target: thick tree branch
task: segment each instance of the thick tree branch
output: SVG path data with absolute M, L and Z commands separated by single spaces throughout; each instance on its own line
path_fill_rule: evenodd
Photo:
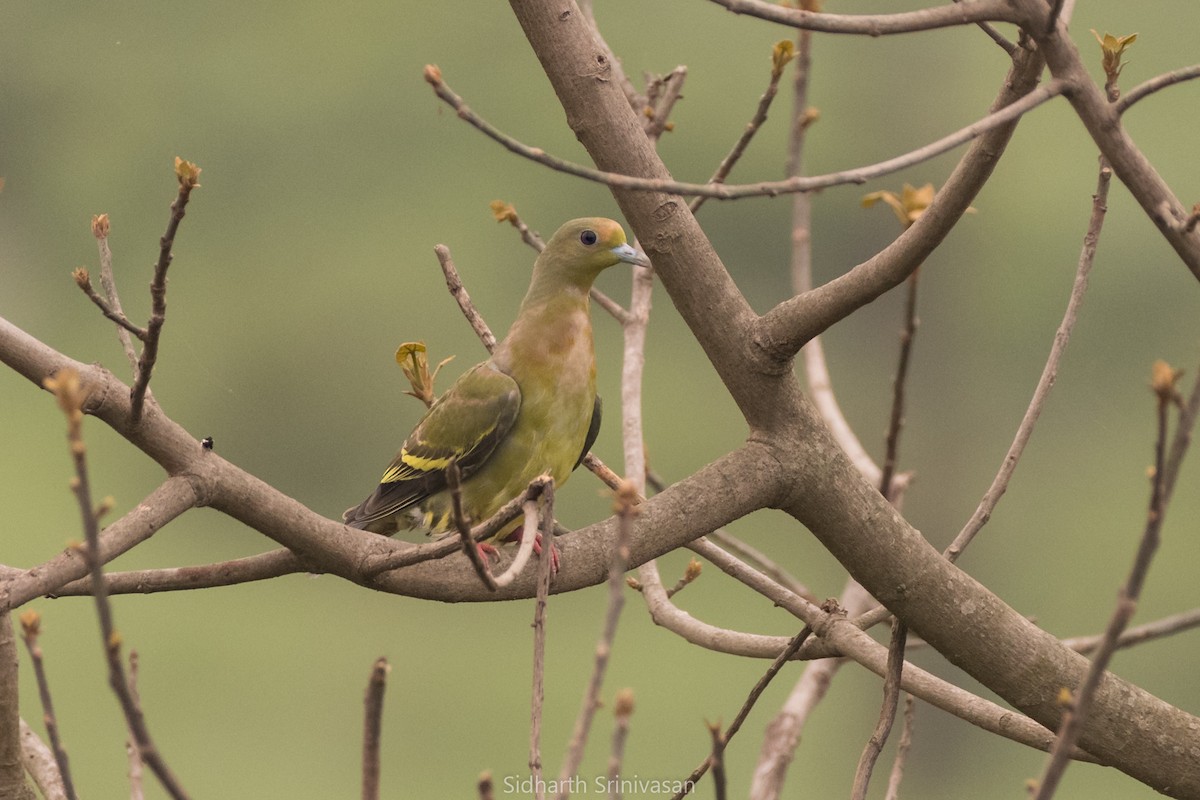
M 147 406 L 140 424 L 131 422 L 128 386 L 101 367 L 74 362 L 0 317 L 0 360 L 35 383 L 63 367 L 74 367 L 92 391 L 85 411 L 108 424 L 180 481 L 170 483 L 172 494 L 185 484 L 190 494 L 176 498 L 172 503 L 209 506 L 244 523 L 293 551 L 308 570 L 334 574 L 377 590 L 448 602 L 472 602 L 533 597 L 535 577 L 527 572 L 496 593 L 487 592 L 463 556 L 454 553 L 434 564 L 424 562 L 432 555 L 455 551 L 459 543 L 450 541 L 416 546 L 352 528 L 322 517 L 208 449 L 154 405 Z M 630 566 L 640 565 L 757 508 L 773 505 L 783 476 L 764 445 L 751 441 L 642 505 L 630 539 Z M 555 539 L 563 560 L 551 591 L 563 592 L 603 583 L 607 577 L 609 558 L 616 536 L 616 519 L 610 519 Z M 28 600 L 61 584 L 42 584 L 40 576 L 30 575 L 21 592 Z M 408 565 L 378 574 L 379 564 Z M 130 519 L 128 535 L 137 537 L 135 520 Z M 708 502 L 713 496 L 728 496 L 726 503 Z

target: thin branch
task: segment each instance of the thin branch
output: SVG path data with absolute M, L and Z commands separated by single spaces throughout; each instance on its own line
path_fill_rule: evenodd
M 509 222 L 520 234 L 523 242 L 540 254 L 546 246 L 544 240 L 524 222 L 517 212 L 514 205 L 501 200 L 495 200 L 490 203 L 491 211 L 497 222 Z
M 771 105 L 777 93 L 784 66 L 792 59 L 791 42 L 785 41 L 776 44 L 773 49 L 772 65 L 769 82 L 750 120 L 745 126 L 742 133 L 731 149 L 718 166 L 708 183 L 713 184 L 723 183 L 746 150 L 752 140 L 766 120 Z M 708 198 L 701 196 L 696 196 L 688 206 L 694 215 Z
M 681 97 L 687 74 L 687 67 L 680 65 L 665 75 L 647 79 L 646 105 L 640 111 L 644 119 L 644 127 L 647 137 L 652 141 L 657 141 L 663 133 L 672 129 L 674 124 L 668 119 L 675 105 Z
M 999 46 L 1011 57 L 1016 53 L 1019 46 L 1009 40 L 1004 36 L 989 22 L 982 21 L 975 24 L 982 30 Z M 952 0 L 960 4 L 963 0 Z
M 1125 648 L 1173 635 L 1177 633 L 1200 627 L 1200 607 L 1127 629 L 1121 633 L 1116 642 L 1117 648 Z M 1104 640 L 1104 633 L 1090 636 L 1075 637 L 1062 640 L 1062 644 L 1078 652 L 1086 654 L 1098 648 Z
M 1155 459 L 1147 517 L 1134 562 L 1118 595 L 1118 599 L 1102 640 L 1096 650 L 1081 684 L 1068 704 L 1053 748 L 1037 789 L 1036 800 L 1046 800 L 1053 796 L 1069 762 L 1068 752 L 1078 739 L 1098 688 L 1117 645 L 1118 638 L 1136 611 L 1142 588 L 1154 554 L 1159 546 L 1161 528 L 1165 514 L 1163 484 L 1169 411 L 1178 398 L 1175 386 L 1179 374 L 1162 362 L 1156 362 L 1152 386 L 1156 392 L 1157 432 L 1155 443 Z
M 456 461 L 452 459 L 446 469 L 446 483 L 451 496 L 452 520 L 458 533 L 462 552 L 466 555 L 476 573 L 489 591 L 496 591 L 498 587 L 497 581 L 492 575 L 471 535 L 469 523 L 465 516 L 462 505 L 461 474 Z
M 91 576 L 93 595 L 99 621 L 103 649 L 108 665 L 110 685 L 116 695 L 142 756 L 169 795 L 176 800 L 185 800 L 188 796 L 152 741 L 141 707 L 131 693 L 120 654 L 121 638 L 115 627 L 103 575 L 103 563 L 100 554 L 98 514 L 92 500 L 86 458 L 86 448 L 82 436 L 83 412 L 90 390 L 82 384 L 79 373 L 70 368 L 60 370 L 44 382 L 45 387 L 54 393 L 67 419 L 68 436 L 75 472 L 71 485 L 80 509 L 87 546 L 85 554 Z
M 201 169 L 192 163 L 176 157 L 175 170 L 179 185 L 178 196 L 171 206 L 171 213 L 166 230 L 160 241 L 160 250 L 151 284 L 152 309 L 131 392 L 131 420 L 135 424 L 140 420 L 148 386 L 157 358 L 162 328 L 165 321 L 166 301 L 166 281 L 167 271 L 173 259 L 172 249 L 179 225 L 185 214 L 185 209 L 192 191 L 200 186 L 198 179 Z
M 858 439 L 842 412 L 836 398 L 820 337 L 813 337 L 801 350 L 810 394 L 822 418 L 846 454 L 869 482 L 876 485 L 880 483 L 881 471 Z M 808 130 L 818 115 L 808 105 L 809 82 L 812 66 L 812 31 L 799 30 L 796 42 L 796 72 L 793 89 L 793 124 L 788 146 L 787 176 L 796 177 L 804 174 L 804 149 Z M 794 294 L 799 295 L 812 289 L 812 196 L 804 192 L 792 195 L 790 275 Z
M 494 787 L 492 775 L 490 771 L 484 771 L 479 777 L 477 781 L 477 790 L 479 800 L 494 800 Z
M 107 213 L 93 216 L 92 230 L 97 242 L 99 256 L 101 284 L 109 305 L 117 315 L 124 316 L 122 307 L 117 290 L 112 265 L 112 255 L 108 240 L 110 229 L 110 223 Z M 137 370 L 137 355 L 130 336 L 132 332 L 119 323 L 117 334 L 132 369 Z
M 1184 457 L 1190 444 L 1193 429 L 1200 414 L 1200 367 L 1198 367 L 1193 385 L 1186 402 L 1181 404 L 1175 434 L 1169 451 L 1166 457 L 1162 482 L 1162 502 L 1165 507 L 1169 505 Z
M 630 720 L 635 708 L 633 690 L 626 688 L 617 692 L 614 701 L 614 727 L 607 772 L 609 795 L 610 800 L 621 800 L 622 795 L 620 782 L 626 744 L 630 727 Z
M 981 22 L 1001 22 L 1018 23 L 1023 20 L 1007 3 L 1000 0 L 980 0 L 976 2 L 948 5 L 908 12 L 874 15 L 844 15 L 810 11 L 772 4 L 761 0 L 710 0 L 736 14 L 744 14 L 775 23 L 817 32 L 877 36 L 916 32 Z
M 573 730 L 564 761 L 559 774 L 557 800 L 566 800 L 574 783 L 572 779 L 579 769 L 596 711 L 600 706 L 600 695 L 619 620 L 624 604 L 624 574 L 628 567 L 630 530 L 637 511 L 638 493 L 631 482 L 625 482 L 615 498 L 615 510 L 618 516 L 617 540 L 610 560 L 608 583 L 608 604 L 600 638 L 596 644 L 592 671 Z
M 469 295 L 455 267 L 448 248 L 444 245 L 438 244 L 433 248 L 445 277 L 449 291 L 459 305 L 460 309 L 489 353 L 495 349 L 497 341 L 494 335 L 472 303 Z
M 75 800 L 78 796 L 75 790 L 69 767 L 69 759 L 60 737 L 50 689 L 44 666 L 43 653 L 38 641 L 40 630 L 40 615 L 35 611 L 30 610 L 21 614 L 22 636 L 32 663 L 40 700 L 43 711 L 43 720 L 57 767 L 64 792 L 70 800 Z M 9 625 L 7 621 L 0 624 Z
M 546 617 L 547 601 L 552 574 L 552 546 L 543 546 L 538 566 L 535 608 L 532 627 L 534 631 L 533 646 L 532 688 L 529 767 L 536 800 L 545 800 L 545 783 L 542 777 L 542 764 L 540 747 L 544 700 L 544 692 Z M 544 504 L 542 521 L 545 543 L 551 542 L 553 527 L 553 513 L 554 483 L 549 481 L 543 489 Z
M 750 545 L 723 528 L 719 528 L 706 535 L 708 539 L 746 561 L 784 587 L 814 603 L 820 602 L 814 593 L 801 581 L 764 553 Z M 661 476 L 652 469 L 646 468 L 646 484 L 657 493 L 662 492 L 667 485 Z M 668 598 L 699 576 L 699 569 L 695 569 L 696 575 L 689 579 L 690 565 L 689 569 L 674 588 L 667 590 Z
M 115 572 L 107 572 L 104 577 L 107 594 L 146 594 L 170 591 L 179 591 L 230 586 L 270 579 L 290 574 L 313 572 L 314 568 L 290 550 L 279 549 L 252 556 L 204 565 Z M 91 583 L 86 577 L 65 584 L 49 593 L 49 597 L 86 596 L 92 594 Z
M 143 762 L 131 730 L 127 728 L 126 751 L 129 764 L 130 796 L 131 800 L 143 800 L 144 796 L 143 771 Z M 129 668 L 128 677 L 130 693 L 136 703 L 140 704 L 141 700 L 137 685 L 139 670 L 139 657 L 137 651 L 131 649 L 129 656 Z
M 883 689 L 884 696 L 876 726 L 861 755 L 854 779 L 851 796 L 853 800 L 865 800 L 874 766 L 890 733 L 898 706 L 904 661 L 904 652 L 907 633 L 907 626 L 900 620 L 894 620 L 888 655 L 887 669 Z
M 1094 263 L 1098 241 L 1107 211 L 1107 199 L 1112 172 L 1102 158 L 1089 221 L 1078 260 L 1074 281 L 1063 317 L 1056 331 L 1050 351 L 1032 397 L 1011 444 L 997 473 L 971 517 L 944 552 L 950 562 L 956 561 L 974 537 L 989 520 L 995 507 L 1005 492 L 1056 380 L 1060 364 L 1069 342 L 1087 289 L 1091 270 Z
M 1134 87 L 1117 100 L 1115 107 L 1121 115 L 1133 105 L 1151 94 L 1178 83 L 1194 79 L 1200 78 L 1200 63 L 1168 72 L 1150 79 Z
M 713 778 L 715 800 L 727 800 L 727 783 L 724 764 L 724 757 L 725 743 L 719 722 L 707 724 L 712 742 L 712 749 L 709 758 L 710 768 Z
M 911 749 L 916 706 L 914 697 L 910 694 L 905 694 L 905 708 L 901 736 L 899 741 L 889 777 L 885 800 L 898 800 L 900 785 L 902 781 L 908 754 Z
M 794 758 L 808 720 L 825 696 L 834 677 L 843 665 L 849 663 L 848 659 L 832 657 L 810 661 L 804 665 L 803 672 L 779 710 L 765 728 L 757 762 L 754 769 L 749 795 L 750 800 L 776 800 L 781 796 L 788 769 Z M 849 577 L 837 602 L 849 619 L 874 604 L 874 600 L 857 581 Z
M 919 148 L 881 162 L 824 175 L 738 185 L 691 183 L 639 177 L 594 169 L 549 155 L 544 150 L 526 145 L 496 128 L 475 113 L 443 80 L 438 67 L 430 65 L 425 68 L 425 79 L 432 85 L 437 96 L 453 108 L 459 117 L 513 153 L 558 171 L 615 188 L 689 196 L 702 196 L 725 200 L 759 196 L 773 197 L 794 192 L 808 192 L 844 184 L 859 184 L 922 163 L 980 136 L 988 131 L 1011 122 L 1062 93 L 1067 83 L 1053 79 L 1010 104 L 961 129 Z M 980 5 L 974 2 L 964 7 Z
M 147 330 L 136 325 L 118 308 L 112 305 L 98 294 L 91 283 L 89 271 L 85 268 L 79 267 L 72 274 L 76 284 L 95 305 L 100 309 L 104 316 L 118 325 L 118 331 L 123 343 L 128 340 L 131 333 L 141 341 L 145 341 L 148 336 Z M 134 367 L 138 366 L 134 355 Z M 130 339 L 130 352 L 132 352 L 132 343 Z
M 362 800 L 379 800 L 381 780 L 381 739 L 383 704 L 388 674 L 391 668 L 386 658 L 380 657 L 373 664 L 364 697 L 364 721 L 362 775 Z
M 813 632 L 811 626 L 805 625 L 803 629 L 789 641 L 787 645 L 774 660 L 768 669 L 752 689 L 728 728 L 714 740 L 714 752 L 699 765 L 683 783 L 684 788 L 674 796 L 674 800 L 679 800 L 691 792 L 697 782 L 713 764 L 715 756 L 719 757 L 733 737 L 738 732 L 759 698 L 785 664 L 793 658 Z M 719 740 L 719 752 L 717 745 Z
M 880 476 L 880 493 L 891 502 L 894 502 L 892 482 L 896 469 L 900 435 L 904 420 L 905 398 L 905 389 L 913 344 L 918 324 L 916 309 L 917 290 L 920 268 L 916 267 L 907 279 L 908 291 L 906 297 L 904 323 L 900 336 L 900 350 L 897 370 L 893 383 L 893 399 L 886 436 L 885 457 Z
M 836 655 L 850 658 L 881 677 L 887 673 L 887 650 L 851 621 L 840 615 L 830 614 L 788 591 L 739 560 L 701 537 L 691 547 L 720 569 L 811 626 L 821 639 L 812 642 L 799 655 L 806 658 Z M 1011 711 L 930 674 L 906 662 L 902 679 L 903 688 L 926 702 L 985 730 L 1043 751 L 1049 750 L 1054 735 L 1032 719 L 1014 715 Z M 695 644 L 721 652 L 760 658 L 774 658 L 787 643 L 782 637 L 746 634 L 708 625 L 681 611 L 665 600 L 657 570 L 644 567 L 639 573 L 643 586 L 642 594 L 650 608 L 654 621 Z M 1075 749 L 1073 757 L 1082 760 L 1096 761 L 1088 754 Z

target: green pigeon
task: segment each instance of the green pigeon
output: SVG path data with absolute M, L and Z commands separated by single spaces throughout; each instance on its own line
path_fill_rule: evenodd
M 567 222 L 555 233 L 535 262 L 531 282 L 515 321 L 490 358 L 465 372 L 431 407 L 414 428 L 372 492 L 361 504 L 344 512 L 343 521 L 354 528 L 390 535 L 402 528 L 424 527 L 431 534 L 445 533 L 453 527 L 450 492 L 447 488 L 446 467 L 455 460 L 460 471 L 463 512 L 472 524 L 485 520 L 525 489 L 532 479 L 547 473 L 560 486 L 579 465 L 598 435 L 600 416 L 588 291 L 601 271 L 620 262 L 649 266 L 647 258 L 629 245 L 620 223 L 605 218 L 584 218 Z M 496 536 L 501 539 L 514 531 L 519 521 Z

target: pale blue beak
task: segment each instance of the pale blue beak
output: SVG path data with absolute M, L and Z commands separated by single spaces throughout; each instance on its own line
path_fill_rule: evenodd
M 622 244 L 611 249 L 611 251 L 620 261 L 645 267 L 651 266 L 649 259 L 642 253 L 641 253 L 628 244 Z

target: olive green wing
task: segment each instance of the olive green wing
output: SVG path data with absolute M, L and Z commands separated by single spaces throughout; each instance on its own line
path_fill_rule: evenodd
M 446 468 L 456 460 L 463 479 L 468 478 L 484 464 L 511 429 L 520 410 L 521 396 L 517 383 L 509 376 L 499 371 L 489 362 L 483 362 L 460 377 L 430 409 L 409 435 L 399 452 L 387 468 L 374 492 L 359 505 L 344 514 L 345 522 L 354 527 L 365 528 L 371 523 L 405 510 L 446 488 Z

